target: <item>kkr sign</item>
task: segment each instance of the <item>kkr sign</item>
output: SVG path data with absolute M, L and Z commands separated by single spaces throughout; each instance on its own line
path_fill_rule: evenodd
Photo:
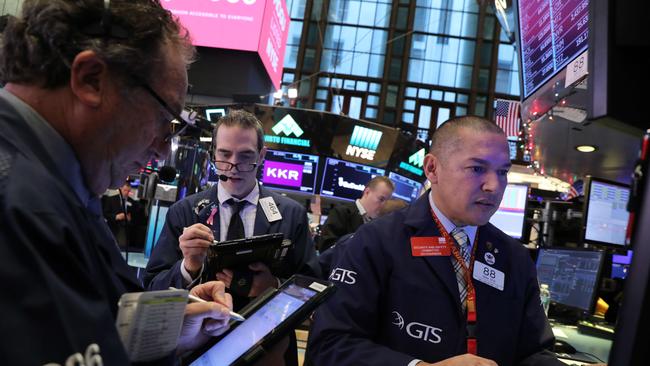
M 367 160 L 373 160 L 383 132 L 363 127 L 357 125 L 355 126 L 348 146 L 346 150 L 346 155 L 348 155 Z
M 262 180 L 265 183 L 296 187 L 300 187 L 302 183 L 303 165 L 278 162 L 267 160 L 264 163 L 264 174 Z

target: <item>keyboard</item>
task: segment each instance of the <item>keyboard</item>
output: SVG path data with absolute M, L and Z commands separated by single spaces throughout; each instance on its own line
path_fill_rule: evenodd
M 577 326 L 579 333 L 606 339 L 613 340 L 614 336 L 614 327 L 609 325 L 601 324 L 594 323 L 586 321 L 578 321 Z

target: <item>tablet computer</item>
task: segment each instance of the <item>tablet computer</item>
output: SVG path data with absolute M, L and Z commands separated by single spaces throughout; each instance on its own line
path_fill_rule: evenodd
M 250 264 L 256 262 L 261 262 L 266 264 L 269 268 L 273 268 L 281 262 L 291 245 L 291 240 L 284 240 L 284 233 L 274 233 L 246 238 L 219 242 L 209 248 L 206 259 L 207 263 L 206 267 L 214 271 L 215 273 L 225 268 L 232 269 Z
M 181 361 L 183 365 L 196 366 L 219 365 L 245 365 L 255 361 L 265 352 L 265 348 L 273 345 L 302 322 L 327 298 L 334 292 L 335 288 L 331 282 L 300 275 L 294 275 L 277 289 L 272 289 L 261 295 L 240 312 L 246 319 L 243 323 L 231 322 L 229 330 L 222 336 L 210 342 Z

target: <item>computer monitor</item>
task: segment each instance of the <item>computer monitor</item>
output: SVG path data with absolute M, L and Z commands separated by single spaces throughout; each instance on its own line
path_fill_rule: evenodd
M 393 193 L 393 198 L 398 198 L 410 203 L 418 197 L 418 194 L 422 186 L 422 184 L 414 180 L 393 172 L 389 172 L 388 178 L 395 184 L 395 189 Z
M 513 238 L 521 239 L 524 226 L 527 199 L 528 195 L 528 186 L 521 184 L 508 184 L 506 188 L 501 202 L 498 209 L 489 221 L 502 231 Z
M 147 227 L 144 251 L 144 257 L 149 258 L 154 247 L 157 243 L 165 223 L 166 215 L 169 209 L 170 204 L 159 201 L 155 201 L 151 206 L 148 220 Z
M 626 245 L 625 240 L 629 216 L 627 209 L 627 205 L 630 195 L 630 189 L 627 185 L 601 179 L 590 177 L 587 185 L 585 201 L 584 216 L 583 239 L 585 243 L 617 246 L 622 247 Z
M 320 193 L 322 196 L 336 198 L 353 201 L 360 198 L 367 183 L 376 176 L 381 176 L 385 175 L 385 170 L 380 168 L 345 161 L 332 158 L 327 158 L 325 163 Z
M 633 251 L 628 250 L 626 255 L 620 255 L 614 254 L 612 257 L 612 263 L 611 278 L 626 279 L 632 260 Z
M 600 251 L 558 248 L 540 248 L 536 265 L 539 284 L 548 284 L 552 302 L 589 313 L 593 312 L 597 297 L 596 295 L 604 258 L 604 253 Z
M 262 168 L 262 176 L 261 181 L 263 186 L 285 191 L 313 194 L 315 191 L 316 178 L 318 170 L 319 157 L 315 155 L 306 154 L 275 150 L 268 149 L 266 153 L 264 162 Z

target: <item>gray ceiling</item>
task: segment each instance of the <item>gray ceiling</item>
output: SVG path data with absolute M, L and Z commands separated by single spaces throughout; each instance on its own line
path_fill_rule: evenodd
M 569 182 L 587 175 L 608 179 L 625 183 L 630 183 L 630 177 L 639 153 L 642 135 L 642 130 L 608 119 L 603 119 L 588 123 L 577 123 L 555 116 L 552 121 L 545 117 L 533 123 L 531 129 L 534 143 L 533 158 L 540 162 L 540 169 L 546 174 Z M 576 150 L 576 145 L 596 145 L 597 151 L 590 153 L 583 153 Z

